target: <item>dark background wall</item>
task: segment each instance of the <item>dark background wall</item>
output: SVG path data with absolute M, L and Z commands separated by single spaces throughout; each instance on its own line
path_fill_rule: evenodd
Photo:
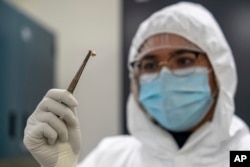
M 250 0 L 240 0 L 236 1 L 232 0 L 224 1 L 206 0 L 201 1 L 191 1 L 194 2 L 200 3 L 212 12 L 222 28 L 227 39 L 232 49 L 236 63 L 237 68 L 238 72 L 238 82 L 239 82 L 236 96 L 235 100 L 236 104 L 236 114 L 239 116 L 250 126 L 250 77 L 248 73 L 250 70 L 250 25 Z M 123 16 L 122 36 L 123 36 L 122 42 L 123 56 L 121 64 L 123 65 L 123 96 L 122 107 L 123 113 L 122 117 L 125 118 L 123 123 L 123 127 L 124 133 L 128 133 L 126 126 L 126 103 L 129 91 L 129 85 L 127 65 L 127 61 L 129 48 L 132 39 L 140 23 L 144 20 L 154 12 L 168 5 L 178 2 L 177 0 L 123 0 Z
M 1 160 L 8 158 L 15 157 L 28 154 L 23 144 L 24 127 L 25 127 L 27 118 L 34 110 L 40 100 L 49 88 L 53 87 L 54 59 L 54 35 L 43 27 L 11 6 L 0 0 L 0 80 L 0 110 L 1 114 L 0 119 L 0 166 L 4 166 L 5 163 Z

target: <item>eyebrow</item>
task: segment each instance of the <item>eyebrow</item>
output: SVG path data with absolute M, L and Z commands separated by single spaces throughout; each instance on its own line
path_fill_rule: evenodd
M 183 53 L 193 53 L 197 55 L 200 54 L 204 54 L 204 52 L 192 50 L 186 49 L 179 49 L 175 51 L 174 51 L 171 53 L 169 54 L 174 55 L 179 55 Z
M 173 57 L 178 56 L 184 53 L 194 53 L 195 55 L 204 54 L 204 52 L 197 51 L 188 49 L 176 49 L 172 51 L 168 54 L 170 55 L 169 59 L 171 59 Z M 147 60 L 153 60 L 158 59 L 158 55 L 157 54 L 153 54 L 149 53 L 150 54 L 146 54 L 142 59 Z
M 191 53 L 189 52 L 194 53 L 199 53 L 201 52 L 185 49 L 178 49 L 171 51 L 169 54 L 171 57 L 174 56 L 184 53 Z M 149 53 L 150 54 L 146 54 L 143 58 L 144 59 L 154 59 L 158 57 L 158 55 L 157 54 L 153 54 Z
M 147 54 L 142 58 L 145 59 L 156 59 L 157 57 L 157 55 L 153 54 Z

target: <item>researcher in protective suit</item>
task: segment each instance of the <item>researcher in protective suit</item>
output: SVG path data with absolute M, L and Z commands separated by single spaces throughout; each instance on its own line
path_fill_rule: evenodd
M 141 24 L 132 42 L 129 55 L 129 68 L 132 87 L 127 106 L 128 114 L 128 129 L 132 135 L 122 135 L 115 137 L 105 138 L 86 158 L 78 167 L 166 167 L 229 167 L 229 150 L 250 150 L 250 139 L 249 130 L 245 123 L 235 115 L 234 98 L 237 82 L 236 68 L 231 50 L 219 26 L 209 11 L 199 4 L 181 2 L 162 9 L 152 15 Z M 76 111 L 77 102 L 73 96 L 65 90 L 53 90 L 49 91 L 28 120 L 25 132 L 24 143 L 32 154 L 43 167 L 63 167 L 76 166 L 81 144 L 81 137 L 79 123 Z

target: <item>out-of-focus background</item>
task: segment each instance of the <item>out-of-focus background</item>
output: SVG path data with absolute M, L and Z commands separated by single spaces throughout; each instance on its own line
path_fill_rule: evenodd
M 25 163 L 34 163 L 25 155 L 28 155 L 22 143 L 22 133 L 28 115 L 33 111 L 48 89 L 53 88 L 59 88 L 66 89 L 71 81 L 86 55 L 89 49 L 96 50 L 97 57 L 91 57 L 76 88 L 74 94 L 79 103 L 78 112 L 80 117 L 83 134 L 83 150 L 81 155 L 81 159 L 105 136 L 115 135 L 121 133 L 122 129 L 120 121 L 120 91 L 121 87 L 120 83 L 121 75 L 120 60 L 121 24 L 120 1 L 114 0 L 103 1 L 101 0 L 78 0 L 74 1 L 48 0 L 10 0 L 5 2 L 0 2 L 0 39 L 0 53 L 2 59 L 0 69 L 4 68 L 4 73 L 1 73 L 1 82 L 4 82 L 5 94 L 1 96 L 1 103 L 7 103 L 4 108 L 6 113 L 4 119 L 5 124 L 0 123 L 1 129 L 4 133 L 0 132 L 0 167 L 15 166 L 29 167 Z M 23 162 L 21 156 L 25 157 Z
M 50 0 L 1 0 L 0 5 L 0 78 L 0 108 L 1 112 L 0 123 L 0 167 L 34 167 L 39 165 L 29 154 L 22 143 L 23 131 L 27 119 L 49 88 L 66 88 L 82 62 L 89 49 L 97 51 L 97 56 L 90 58 L 74 94 L 79 103 L 78 111 L 80 118 L 83 137 L 83 149 L 80 157 L 81 161 L 104 137 L 128 133 L 126 126 L 126 102 L 129 91 L 129 84 L 127 66 L 127 56 L 131 40 L 139 24 L 153 12 L 178 0 L 172 0 L 166 1 L 158 0 L 77 0 L 72 1 Z M 239 84 L 236 99 L 236 113 L 250 125 L 250 105 L 249 101 L 250 97 L 250 80 L 248 76 L 250 58 L 249 56 L 250 50 L 249 46 L 250 40 L 250 2 L 246 0 L 240 0 L 236 1 L 230 0 L 226 3 L 218 1 L 205 0 L 200 2 L 211 11 L 219 22 L 234 52 L 239 78 Z

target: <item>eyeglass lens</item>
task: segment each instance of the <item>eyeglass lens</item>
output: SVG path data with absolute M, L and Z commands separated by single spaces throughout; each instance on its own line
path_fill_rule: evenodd
M 192 51 L 180 51 L 175 53 L 168 59 L 170 60 L 164 59 L 161 58 L 161 59 L 156 56 L 151 56 L 153 55 L 147 56 L 147 55 L 142 59 L 141 59 L 137 65 L 137 67 L 140 75 L 141 74 L 145 74 L 158 73 L 160 72 L 162 67 L 165 66 L 166 66 L 174 73 L 176 70 L 177 72 L 180 70 L 182 71 L 186 69 L 189 69 L 188 71 L 190 74 L 192 71 L 190 69 L 194 69 L 197 66 L 198 56 L 197 56 L 199 53 Z

